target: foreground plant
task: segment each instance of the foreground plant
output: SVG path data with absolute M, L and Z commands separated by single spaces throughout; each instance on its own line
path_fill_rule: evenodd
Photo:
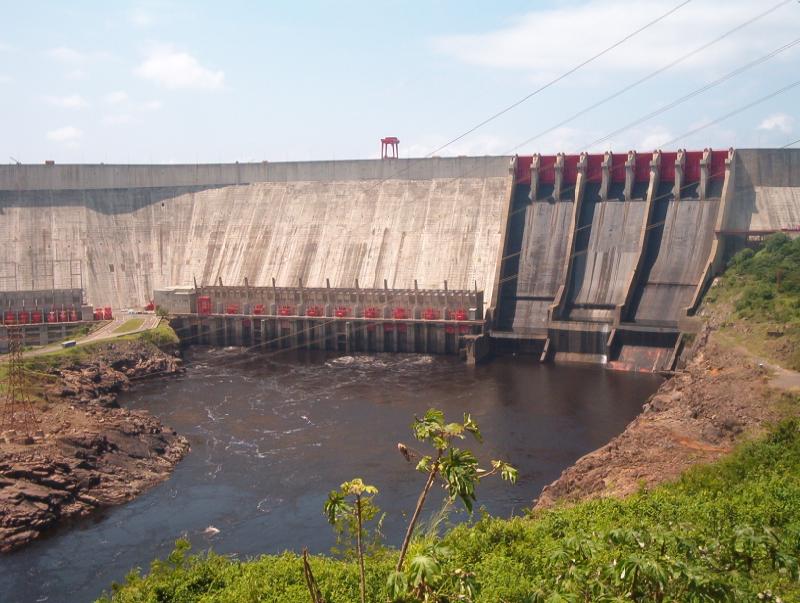
M 361 603 L 366 603 L 366 584 L 362 541 L 365 521 L 369 521 L 377 515 L 378 510 L 372 501 L 373 497 L 378 494 L 378 490 L 375 486 L 364 484 L 362 479 L 356 478 L 341 485 L 339 490 L 331 491 L 324 506 L 324 512 L 330 524 L 355 534 L 357 555 L 359 565 L 360 583 L 360 595 Z M 347 500 L 352 499 L 352 503 Z
M 482 436 L 478 427 L 469 414 L 465 412 L 462 423 L 445 423 L 444 413 L 436 409 L 429 409 L 421 419 L 416 417 L 412 426 L 412 432 L 416 439 L 429 445 L 434 449 L 433 454 L 420 454 L 400 442 L 397 447 L 409 463 L 418 457 L 416 470 L 428 475 L 405 534 L 395 572 L 402 571 L 406 555 L 418 520 L 432 486 L 438 478 L 446 489 L 450 500 L 460 499 L 470 514 L 473 509 L 473 504 L 476 499 L 475 489 L 480 480 L 498 473 L 505 480 L 515 484 L 518 474 L 517 470 L 505 461 L 491 460 L 491 470 L 480 469 L 476 456 L 469 450 L 462 450 L 453 446 L 453 440 L 464 440 L 468 432 L 478 443 L 482 443 Z
M 491 469 L 480 469 L 476 456 L 469 450 L 462 450 L 453 446 L 453 441 L 465 439 L 467 432 L 478 442 L 483 442 L 480 430 L 469 414 L 465 413 L 461 423 L 446 423 L 443 411 L 430 408 L 421 419 L 415 417 L 412 427 L 414 438 L 433 447 L 433 454 L 422 454 L 401 443 L 397 446 L 407 461 L 417 460 L 416 469 L 427 476 L 405 534 L 395 571 L 389 576 L 387 585 L 392 601 L 409 600 L 427 602 L 456 600 L 471 601 L 477 591 L 477 584 L 472 574 L 460 568 L 449 573 L 443 571 L 443 561 L 450 558 L 449 548 L 430 542 L 422 553 L 412 558 L 407 574 L 402 570 L 410 543 L 430 490 L 437 478 L 448 492 L 448 504 L 459 498 L 470 514 L 476 499 L 475 489 L 480 480 L 495 474 L 512 483 L 516 482 L 517 470 L 503 460 L 491 460 Z M 364 523 L 374 518 L 378 511 L 372 500 L 378 492 L 376 487 L 365 484 L 362 479 L 356 478 L 341 485 L 340 489 L 331 492 L 324 506 L 324 512 L 330 524 L 356 537 L 356 549 L 359 566 L 361 603 L 366 603 L 366 584 L 363 547 Z M 309 586 L 312 603 L 319 603 L 318 592 Z M 310 574 L 310 566 L 305 571 Z

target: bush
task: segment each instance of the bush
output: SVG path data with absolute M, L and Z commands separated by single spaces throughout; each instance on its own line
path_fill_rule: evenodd
M 740 318 L 761 321 L 795 322 L 800 320 L 800 237 L 793 240 L 783 233 L 777 233 L 768 238 L 763 248 L 756 252 L 748 248 L 739 252 L 731 259 L 728 270 L 723 279 L 723 288 L 727 289 L 735 298 L 735 309 Z

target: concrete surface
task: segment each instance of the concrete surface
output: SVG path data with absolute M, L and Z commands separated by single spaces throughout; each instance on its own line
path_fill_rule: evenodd
M 429 180 L 437 178 L 482 178 L 505 174 L 511 158 L 507 156 L 491 157 L 467 157 L 412 159 L 325 161 L 303 162 L 268 162 L 223 164 L 153 165 L 58 164 L 50 166 L 42 165 L 0 165 L 0 190 L 30 191 L 35 190 L 76 190 L 189 186 L 220 186 L 264 182 L 290 182 L 295 181 L 326 182 L 385 179 L 400 180 Z
M 552 186 L 526 208 L 523 239 L 520 254 L 516 308 L 513 325 L 514 331 L 546 328 L 548 310 L 564 280 L 563 274 L 573 216 L 574 198 L 568 196 L 557 201 L 551 196 Z
M 702 200 L 695 197 L 683 196 L 677 201 L 672 192 L 673 182 L 663 182 L 659 187 L 651 221 L 650 231 L 645 248 L 645 269 L 640 290 L 635 293 L 632 308 L 632 321 L 641 324 L 676 324 L 691 302 L 698 282 L 702 277 L 709 258 L 710 249 L 715 236 L 714 231 L 720 200 L 719 196 Z
M 629 281 L 638 261 L 640 234 L 645 225 L 646 201 L 640 198 L 627 201 L 618 198 L 601 201 L 599 197 L 599 185 L 588 185 L 586 191 L 579 222 L 583 235 L 578 237 L 567 301 L 568 317 L 573 320 L 612 321 L 614 306 L 624 302 Z
M 98 306 L 142 306 L 157 288 L 171 285 L 212 284 L 221 276 L 224 284 L 242 284 L 245 278 L 255 285 L 296 286 L 301 278 L 305 286 L 325 287 L 327 278 L 334 287 L 374 287 L 413 288 L 415 279 L 420 289 L 452 288 L 485 290 L 485 300 L 490 300 L 512 182 L 506 157 L 441 160 L 409 160 L 406 179 L 374 180 L 391 172 L 392 161 L 336 163 L 336 173 L 373 179 L 324 181 L 334 163 L 284 165 L 280 177 L 315 174 L 318 180 L 259 182 L 248 185 L 148 187 L 97 189 L 84 182 L 96 176 L 102 184 L 126 185 L 136 176 L 157 184 L 162 173 L 178 181 L 190 167 L 171 172 L 165 165 L 148 176 L 144 166 L 127 166 L 120 177 L 108 166 L 64 166 L 62 190 L 0 190 L 0 243 L 18 266 L 21 281 L 32 258 L 81 258 L 86 300 Z M 23 166 L 29 187 L 44 186 L 49 167 Z M 440 172 L 465 176 L 411 179 Z M 7 175 L 17 167 L 3 166 Z M 34 171 L 41 180 L 31 184 Z M 88 188 L 71 189 L 80 183 Z
M 800 149 L 737 149 L 735 153 L 735 186 L 732 202 L 726 217 L 725 230 L 737 231 L 752 230 L 778 230 L 784 228 L 794 228 L 800 226 Z

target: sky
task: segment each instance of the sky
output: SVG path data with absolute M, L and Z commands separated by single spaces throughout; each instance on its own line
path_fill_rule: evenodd
M 401 157 L 520 154 L 638 149 L 779 147 L 800 138 L 800 84 L 748 108 L 749 104 L 800 80 L 800 2 L 793 0 L 714 43 L 715 39 L 778 4 L 780 0 L 691 0 L 676 11 L 449 146 L 440 147 L 606 49 L 686 0 L 564 0 L 487 2 L 476 0 L 221 2 L 154 0 L 135 2 L 24 2 L 0 0 L 0 162 L 117 163 L 187 163 L 378 158 L 381 136 L 398 136 Z M 644 118 L 720 78 L 722 82 L 661 113 Z M 776 55 L 725 80 L 727 75 L 780 49 Z M 584 110 L 644 78 L 641 83 L 590 110 Z

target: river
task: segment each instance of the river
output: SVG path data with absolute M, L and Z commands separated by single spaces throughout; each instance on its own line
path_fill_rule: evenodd
M 502 517 L 524 513 L 543 486 L 556 478 L 565 467 L 622 431 L 662 380 L 656 376 L 613 372 L 594 366 L 540 365 L 530 357 L 501 357 L 484 366 L 470 367 L 452 358 L 412 355 L 374 355 L 340 356 L 318 352 L 257 354 L 195 348 L 187 353 L 185 375 L 142 383 L 119 399 L 122 405 L 150 411 L 190 440 L 192 450 L 169 479 L 133 501 L 63 527 L 48 537 L 0 560 L 0 590 L 3 602 L 78 603 L 93 600 L 134 567 L 147 568 L 151 559 L 168 554 L 177 538 L 187 535 L 196 551 L 211 547 L 217 552 L 245 557 L 306 547 L 315 552 L 327 552 L 334 543 L 334 535 L 321 513 L 326 494 L 348 478 L 361 477 L 381 490 L 375 501 L 387 514 L 383 529 L 387 544 L 399 545 L 406 517 L 411 511 L 425 479 L 397 453 L 398 441 L 414 446 L 409 427 L 413 417 L 433 406 L 444 410 L 449 420 L 460 420 L 462 412 L 470 412 L 483 430 L 484 445 L 467 442 L 486 466 L 493 457 L 508 460 L 520 470 L 516 486 L 489 479 L 479 485 L 477 504 Z M 465 513 L 452 513 L 448 521 L 462 521 Z M 429 506 L 437 509 L 441 494 Z

